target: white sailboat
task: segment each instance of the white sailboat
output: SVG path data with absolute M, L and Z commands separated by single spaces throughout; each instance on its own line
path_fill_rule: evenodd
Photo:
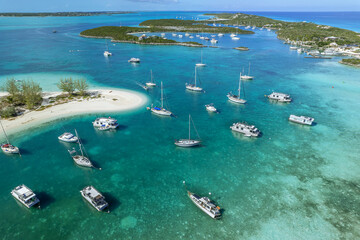
M 152 70 L 149 72 L 151 73 L 151 77 L 150 82 L 146 82 L 146 86 L 151 87 L 155 87 L 156 85 L 157 84 L 153 81 L 153 77 Z
M 191 84 L 187 83 L 184 85 L 186 85 L 186 89 L 192 91 L 198 92 L 202 92 L 203 90 L 203 88 L 197 86 L 197 68 L 195 65 L 195 84 Z
M 93 165 L 89 158 L 84 155 L 83 146 L 76 130 L 75 128 L 76 137 L 78 138 L 79 149 L 81 153 L 81 155 L 78 155 L 74 147 L 72 151 L 68 150 L 68 151 L 76 164 L 80 166 L 87 167 L 93 167 Z
M 252 76 L 250 76 L 250 61 L 249 64 L 248 75 L 243 75 L 242 74 L 241 79 L 246 80 L 252 80 L 255 78 Z
M 1 117 L 0 119 L 0 124 L 6 139 L 7 143 L 1 144 L 1 148 L 4 153 L 11 154 L 20 154 L 19 149 L 18 147 L 14 146 L 11 144 L 10 143 L 7 135 L 3 126 L 1 122 Z
M 191 139 L 191 116 L 189 113 L 189 137 L 188 139 L 184 139 L 176 140 L 174 144 L 180 147 L 193 147 L 197 146 L 201 144 L 201 141 L 199 140 L 195 140 Z M 195 130 L 196 130 L 194 123 L 193 123 Z
M 196 66 L 199 67 L 205 67 L 206 65 L 207 64 L 203 63 L 203 53 L 201 49 L 201 62 L 200 63 L 196 63 Z
M 161 81 L 161 107 L 153 107 L 153 104 L 150 109 L 151 111 L 152 112 L 158 115 L 167 116 L 171 116 L 172 114 L 172 112 L 168 110 L 163 107 L 163 84 Z
M 113 53 L 109 52 L 108 43 L 106 40 L 106 51 L 104 51 L 104 55 L 105 57 L 112 56 L 112 54 Z
M 245 101 L 247 100 L 241 99 L 241 78 L 242 80 L 241 76 L 242 76 L 240 72 L 239 84 L 238 93 L 238 95 L 235 95 L 230 92 L 227 96 L 230 101 L 235 103 L 244 104 L 248 101 Z

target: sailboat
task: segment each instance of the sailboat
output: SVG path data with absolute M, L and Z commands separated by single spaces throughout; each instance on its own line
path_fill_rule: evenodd
M 19 154 L 20 152 L 19 153 L 19 148 L 10 144 L 8 137 L 3 126 L 1 122 L 1 117 L 0 119 L 0 123 L 4 134 L 6 139 L 7 143 L 1 144 L 1 148 L 4 153 L 13 154 Z
M 108 43 L 106 40 L 106 51 L 104 51 L 104 55 L 105 57 L 112 56 L 112 54 L 113 53 L 109 52 Z
M 186 83 L 185 86 L 186 84 L 186 89 L 189 90 L 198 92 L 202 92 L 203 90 L 203 88 L 197 86 L 197 68 L 195 65 L 195 84 L 190 84 Z
M 76 137 L 78 138 L 79 149 L 81 153 L 81 155 L 78 155 L 74 147 L 72 151 L 68 150 L 68 151 L 76 164 L 80 166 L 87 167 L 93 167 L 93 165 L 92 163 L 87 156 L 84 155 L 83 146 L 80 138 L 79 137 L 77 132 L 75 128 Z
M 150 82 L 146 82 L 146 86 L 151 87 L 155 87 L 156 85 L 157 84 L 153 81 L 153 77 L 152 70 L 149 72 L 151 73 L 151 77 Z
M 239 85 L 238 92 L 238 96 L 233 94 L 230 91 L 227 96 L 230 101 L 241 104 L 245 104 L 247 101 L 243 99 L 241 99 L 241 76 L 242 76 L 240 72 Z
M 193 147 L 197 146 L 201 144 L 201 141 L 199 140 L 195 140 L 191 139 L 191 116 L 189 113 L 189 137 L 188 139 L 184 139 L 176 140 L 174 144 L 180 147 Z M 195 130 L 196 130 L 194 123 L 193 123 Z
M 254 77 L 252 76 L 250 76 L 250 63 L 249 61 L 249 66 L 248 75 L 243 75 L 242 74 L 241 79 L 248 80 L 253 80 Z
M 163 84 L 161 81 L 161 107 L 153 107 L 153 104 L 150 109 L 153 113 L 154 113 L 158 115 L 169 116 L 173 115 L 171 111 L 167 110 L 163 107 Z
M 201 62 L 200 63 L 196 63 L 196 66 L 199 67 L 205 67 L 206 65 L 207 64 L 203 63 L 203 53 L 201 49 Z

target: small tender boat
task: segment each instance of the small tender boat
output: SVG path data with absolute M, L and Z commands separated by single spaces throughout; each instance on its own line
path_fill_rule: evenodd
M 5 143 L 1 144 L 1 149 L 4 153 L 11 154 L 20 154 L 19 148 L 11 144 L 10 143 L 7 135 L 1 121 L 1 116 L 0 118 L 0 124 L 6 139 L 7 143 Z
M 172 114 L 172 112 L 164 108 L 163 99 L 164 99 L 163 94 L 163 84 L 161 81 L 161 107 L 158 107 L 151 105 L 150 109 L 151 111 L 152 112 L 158 115 L 167 116 L 171 116 Z
M 16 187 L 16 188 L 11 191 L 12 196 L 25 206 L 28 208 L 30 208 L 40 203 L 39 199 L 37 198 L 35 193 L 29 188 L 23 184 Z
M 84 155 L 83 146 L 79 137 L 78 136 L 76 129 L 75 128 L 75 132 L 78 139 L 79 149 L 81 153 L 81 155 L 77 154 L 77 153 L 74 147 L 72 151 L 68 150 L 68 151 L 70 155 L 73 159 L 76 164 L 80 166 L 87 167 L 93 167 L 93 165 L 89 158 Z
M 74 135 L 72 133 L 66 132 L 64 133 L 60 136 L 58 138 L 59 140 L 64 142 L 73 143 L 78 141 L 78 138 Z
M 211 104 L 205 105 L 207 111 L 212 112 L 217 112 L 217 110 L 212 103 Z
M 260 135 L 260 131 L 253 125 L 250 125 L 244 122 L 240 122 L 236 123 L 233 123 L 232 127 L 231 125 L 230 128 L 232 130 L 241 133 L 248 137 L 257 137 Z
M 187 191 L 189 197 L 195 205 L 212 218 L 215 219 L 219 219 L 221 216 L 220 207 L 215 205 L 209 198 L 205 197 L 200 197 L 197 195 L 189 191 Z
M 197 86 L 197 68 L 195 65 L 195 83 L 193 84 L 186 83 L 185 85 L 187 90 L 198 92 L 202 92 L 203 90 L 203 88 Z
M 309 125 L 311 126 L 313 124 L 314 118 L 303 116 L 290 115 L 289 120 L 290 121 L 301 124 L 305 125 Z
M 173 33 L 172 36 L 175 37 L 178 35 L 175 33 Z
M 296 50 L 299 49 L 295 46 L 290 46 L 290 50 Z
M 238 37 L 232 37 L 232 40 L 240 40 L 240 38 Z
M 233 92 L 229 92 L 227 95 L 228 99 L 232 102 L 241 104 L 245 104 L 247 101 L 245 99 L 241 99 L 241 72 L 240 75 L 239 82 L 238 95 L 235 95 L 231 93 Z
M 93 207 L 99 211 L 103 211 L 104 209 L 108 207 L 108 203 L 105 201 L 105 197 L 96 189 L 92 186 L 88 186 L 84 188 L 80 191 L 80 192 L 83 198 L 90 203 Z
M 248 75 L 243 75 L 242 74 L 241 79 L 246 80 L 252 80 L 255 78 L 252 76 L 250 76 L 250 61 L 249 64 Z
M 130 63 L 140 63 L 140 58 L 132 58 L 127 61 Z
M 231 38 L 236 37 L 236 34 L 232 33 L 230 36 Z
M 269 95 L 268 96 L 269 99 L 278 101 L 279 102 L 291 102 L 292 100 L 290 96 L 290 95 L 282 93 L 274 92 Z
M 100 118 L 95 119 L 94 123 L 93 121 L 92 123 L 95 128 L 98 128 L 108 126 L 113 129 L 116 129 L 119 125 L 116 119 L 109 117 L 108 118 L 104 117 L 100 117 Z
M 191 117 L 189 114 L 189 137 L 188 139 L 184 139 L 176 140 L 174 144 L 180 147 L 193 147 L 198 146 L 202 143 L 201 142 L 200 140 L 195 140 L 191 139 Z M 197 132 L 195 126 L 193 122 L 193 124 L 196 132 Z

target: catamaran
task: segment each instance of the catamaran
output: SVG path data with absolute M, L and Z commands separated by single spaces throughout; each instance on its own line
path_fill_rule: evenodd
M 203 90 L 203 88 L 197 86 L 197 68 L 195 65 L 195 83 L 193 84 L 186 83 L 185 86 L 186 84 L 186 89 L 192 91 L 198 92 L 202 92 Z
M 29 188 L 23 184 L 16 187 L 16 188 L 11 191 L 12 196 L 21 203 L 28 208 L 31 208 L 32 206 L 39 205 L 40 202 L 35 193 Z
M 95 119 L 94 123 L 93 121 L 92 123 L 95 128 L 107 127 L 107 126 L 112 129 L 116 129 L 119 125 L 116 119 L 109 117 L 108 118 L 104 117 L 100 117 L 100 118 Z
M 201 144 L 201 141 L 199 140 L 195 140 L 191 139 L 191 116 L 189 113 L 189 137 L 188 139 L 184 139 L 176 140 L 174 144 L 180 147 L 193 147 L 197 146 Z M 196 132 L 197 132 L 195 126 L 193 122 L 193 124 Z
M 269 99 L 274 100 L 280 102 L 291 102 L 292 100 L 290 96 L 290 95 L 282 93 L 276 92 L 274 92 L 269 95 L 268 96 Z
M 11 144 L 10 143 L 7 135 L 1 121 L 1 116 L 0 119 L 0 124 L 6 139 L 7 143 L 5 143 L 1 144 L 1 148 L 4 153 L 11 154 L 18 154 L 20 153 L 19 148 Z
M 152 112 L 158 115 L 167 116 L 171 116 L 172 114 L 172 112 L 168 110 L 163 107 L 163 98 L 164 100 L 163 93 L 163 84 L 161 81 L 161 107 L 153 107 L 153 106 L 152 104 L 150 109 L 151 111 Z
M 233 102 L 241 104 L 245 104 L 247 101 L 243 99 L 241 99 L 241 74 L 240 72 L 239 85 L 238 92 L 238 96 L 233 94 L 231 93 L 233 92 L 229 92 L 227 95 L 228 99 Z
M 203 63 L 203 53 L 201 49 L 201 62 L 200 63 L 196 63 L 196 66 L 199 67 L 205 67 L 206 65 L 207 64 Z
M 232 130 L 243 134 L 247 137 L 257 137 L 259 136 L 261 132 L 253 125 L 250 125 L 244 122 L 236 122 L 238 123 L 233 123 L 232 127 L 231 125 L 230 128 Z
M 255 77 L 251 76 L 250 75 L 250 61 L 249 64 L 248 75 L 243 75 L 242 74 L 241 79 L 246 80 L 251 80 Z
M 153 81 L 153 77 L 152 70 L 150 71 L 151 75 L 150 82 L 146 82 L 146 86 L 151 87 L 155 87 L 156 85 L 157 84 Z
M 104 209 L 108 207 L 108 203 L 105 201 L 105 197 L 96 189 L 92 186 L 88 186 L 84 188 L 80 191 L 80 192 L 83 198 L 90 203 L 93 207 L 99 211 L 103 211 Z
M 213 219 L 219 219 L 221 216 L 220 207 L 215 205 L 208 197 L 201 197 L 189 191 L 187 191 L 189 197 L 194 204 Z
M 109 52 L 108 43 L 106 40 L 106 46 L 107 50 L 105 52 L 104 50 L 104 55 L 105 57 L 112 56 L 112 54 L 113 53 Z
M 70 155 L 73 159 L 76 164 L 80 166 L 87 167 L 93 167 L 93 165 L 89 158 L 84 155 L 83 146 L 81 142 L 81 140 L 78 136 L 76 129 L 75 130 L 76 136 L 78 139 L 79 149 L 81 153 L 81 155 L 78 155 L 74 147 L 72 151 L 68 150 L 68 151 Z

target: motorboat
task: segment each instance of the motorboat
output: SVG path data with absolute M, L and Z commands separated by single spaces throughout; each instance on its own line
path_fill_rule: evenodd
M 208 197 L 201 197 L 189 191 L 187 191 L 187 193 L 192 202 L 199 208 L 213 219 L 217 219 L 221 218 L 221 216 L 220 207 L 215 205 Z
M 290 121 L 301 124 L 306 125 L 312 126 L 311 125 L 313 124 L 314 120 L 314 118 L 303 116 L 290 115 L 289 120 Z
M 80 192 L 83 198 L 89 203 L 98 211 L 102 211 L 108 207 L 109 206 L 107 202 L 105 201 L 105 197 L 96 189 L 92 186 L 88 186 L 84 188 L 80 191 Z
M 38 205 L 40 204 L 40 200 L 39 200 L 34 192 L 29 188 L 23 184 L 16 187 L 16 188 L 11 191 L 12 196 L 21 203 L 28 208 L 30 208 L 33 206 Z
M 218 34 L 219 37 L 223 37 L 225 35 L 221 33 Z
M 241 133 L 248 137 L 257 137 L 260 135 L 260 131 L 253 125 L 250 125 L 244 122 L 240 122 L 236 123 L 233 123 L 232 127 L 231 125 L 230 128 L 232 130 Z
M 201 140 L 195 140 L 191 139 L 191 117 L 189 114 L 189 137 L 188 139 L 184 139 L 176 140 L 174 144 L 180 147 L 192 147 L 199 146 L 201 144 Z M 194 123 L 193 123 L 195 130 L 196 130 Z
M 216 112 L 217 113 L 218 112 L 214 105 L 212 103 L 210 104 L 205 105 L 207 111 L 212 112 Z
M 233 37 L 230 39 L 235 40 L 240 40 L 240 38 L 238 37 Z
M 268 96 L 269 99 L 278 101 L 279 102 L 291 102 L 292 100 L 290 96 L 290 95 L 282 93 L 276 92 L 274 92 L 269 95 Z
M 210 41 L 213 45 L 214 44 L 218 43 L 218 40 L 214 39 L 210 39 L 212 40 Z
M 74 135 L 72 133 L 66 132 L 64 133 L 58 137 L 59 140 L 64 142 L 73 143 L 78 141 L 78 138 Z
M 117 119 L 116 119 L 109 117 L 108 118 L 104 117 L 99 117 L 101 118 L 96 118 L 94 122 L 92 122 L 93 126 L 93 127 L 97 128 L 107 126 L 107 124 L 110 128 L 115 129 L 120 125 L 117 123 Z
M 140 58 L 132 58 L 127 61 L 130 63 L 140 63 Z

